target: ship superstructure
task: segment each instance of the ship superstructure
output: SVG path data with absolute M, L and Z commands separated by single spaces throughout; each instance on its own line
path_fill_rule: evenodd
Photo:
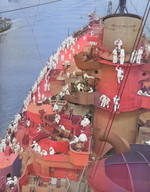
M 150 71 L 149 65 L 150 57 L 150 44 L 143 33 L 143 29 L 148 13 L 149 3 L 143 19 L 137 15 L 128 13 L 126 6 L 126 1 L 121 0 L 116 12 L 105 17 L 95 17 L 95 12 L 89 13 L 90 19 L 89 23 L 64 41 L 55 54 L 51 56 L 34 84 L 25 100 L 20 114 L 17 114 L 15 121 L 10 124 L 5 140 L 9 146 L 2 145 L 2 153 L 7 148 L 14 153 L 19 154 L 22 161 L 21 177 L 18 181 L 18 188 L 12 181 L 10 191 L 62 191 L 85 191 L 89 190 L 98 191 L 137 191 L 136 181 L 131 176 L 130 165 L 127 164 L 128 160 L 132 163 L 132 156 L 145 158 L 143 162 L 147 167 L 149 160 L 147 156 L 148 146 L 140 145 L 136 145 L 130 146 L 129 144 L 137 142 L 138 132 L 138 121 L 140 115 L 149 110 L 150 90 L 149 91 Z M 124 176 L 120 182 L 118 170 L 113 176 L 114 164 L 118 168 L 121 163 L 125 165 L 124 174 L 129 174 L 126 182 Z M 5 176 L 7 181 L 0 184 L 6 183 L 9 188 L 11 178 L 15 174 L 8 171 Z M 113 155 L 107 159 L 100 159 L 112 150 L 112 147 L 118 155 Z M 145 178 L 146 187 L 145 192 L 149 186 L 147 176 L 150 172 L 147 172 Z M 102 182 L 98 182 L 96 178 L 100 177 Z M 148 138 L 142 144 L 147 144 Z M 107 179 L 108 185 L 104 184 Z

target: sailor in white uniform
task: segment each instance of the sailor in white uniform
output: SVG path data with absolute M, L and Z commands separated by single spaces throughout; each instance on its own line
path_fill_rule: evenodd
M 115 48 L 112 53 L 113 55 L 113 63 L 117 63 L 117 48 Z
M 142 47 L 140 47 L 137 54 L 137 58 L 136 63 L 140 64 L 141 63 L 141 59 L 142 57 L 143 51 Z
M 123 76 L 124 72 L 120 66 L 118 69 L 118 65 L 115 69 L 117 70 L 118 83 L 121 83 L 122 79 L 123 81 L 124 76 L 124 74 Z
M 114 102 L 114 111 L 115 113 L 118 108 L 119 110 L 119 102 L 120 98 L 117 97 L 117 95 L 113 98 Z
M 132 53 L 130 61 L 131 63 L 135 63 L 137 55 L 137 51 L 135 49 Z
M 120 64 L 122 64 L 123 66 L 124 62 L 125 53 L 124 49 L 121 49 L 120 52 Z

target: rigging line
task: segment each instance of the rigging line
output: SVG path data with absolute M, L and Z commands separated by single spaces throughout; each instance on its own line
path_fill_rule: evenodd
M 138 12 L 131 0 L 130 1 L 130 2 L 138 15 L 140 14 Z M 150 30 L 146 24 L 147 31 L 148 30 L 150 33 Z
M 135 48 L 136 50 L 140 41 L 140 38 L 142 34 L 143 29 L 145 24 L 150 10 L 149 5 L 150 0 L 148 0 L 148 1 L 144 15 L 144 16 L 141 23 L 138 33 L 136 37 L 134 45 L 132 49 L 132 53 Z M 108 128 L 108 135 L 107 133 L 106 139 L 103 146 L 102 150 L 100 154 L 100 160 L 105 146 L 106 144 L 107 139 L 109 135 L 111 128 L 116 112 L 113 111 L 113 108 L 109 118 L 106 128 L 104 133 L 103 138 L 105 137 L 105 134 Z M 123 93 L 124 88 L 127 81 L 132 64 L 130 63 L 128 63 L 125 73 L 125 75 L 118 92 L 117 97 L 119 96 L 121 100 L 121 97 Z M 95 170 L 94 173 L 91 183 L 92 183 L 93 180 L 96 173 L 97 168 L 99 164 L 99 162 L 98 162 Z M 101 141 L 101 146 L 100 144 L 99 150 L 101 149 L 102 143 Z M 91 175 L 94 168 L 95 167 L 93 167 L 90 174 Z M 130 55 L 130 60 L 131 58 L 131 53 Z M 122 89 L 122 85 L 123 83 L 123 87 Z M 148 8 L 148 12 L 147 10 Z M 120 101 L 119 102 L 120 104 Z
M 138 15 L 139 15 L 137 10 L 131 0 L 130 1 L 130 2 Z
M 94 10 L 96 14 L 96 0 L 94 0 Z
M 36 8 L 36 13 L 34 19 L 33 26 L 33 28 L 36 20 L 36 17 L 38 12 L 39 4 L 40 0 L 38 2 L 37 10 Z
M 0 14 L 10 12 L 21 10 L 30 8 L 44 5 L 57 2 L 62 0 L 54 0 L 54 1 L 43 3 L 35 5 L 27 6 L 28 7 L 24 7 L 20 8 L 22 7 L 15 9 L 9 10 L 0 12 Z
M 41 62 L 41 63 L 43 67 L 43 63 L 41 55 L 39 49 L 36 38 L 34 32 L 34 31 L 29 22 L 23 10 L 21 9 L 22 12 L 28 23 L 28 24 L 30 27 L 35 41 L 38 52 Z M 18 1 L 17 1 L 20 7 L 21 7 Z

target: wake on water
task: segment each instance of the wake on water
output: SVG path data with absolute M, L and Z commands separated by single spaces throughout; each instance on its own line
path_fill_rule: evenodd
M 12 23 L 20 22 L 22 19 L 15 19 L 17 20 L 13 20 Z

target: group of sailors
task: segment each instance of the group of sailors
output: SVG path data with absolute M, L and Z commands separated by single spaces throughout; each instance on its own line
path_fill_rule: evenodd
M 109 104 L 110 100 L 107 96 L 103 94 L 104 95 L 101 95 L 99 99 L 100 102 L 100 106 L 104 108 L 106 107 L 109 108 Z
M 88 138 L 86 134 L 85 135 L 84 130 L 89 130 L 90 132 L 91 128 L 91 127 L 88 126 L 91 124 L 91 111 L 89 111 L 82 119 L 80 123 L 82 127 L 81 130 L 81 132 L 78 138 L 75 134 L 74 136 L 69 143 L 71 145 L 72 149 L 76 150 L 77 151 L 85 151 L 87 150 L 87 146 L 86 148 L 85 144 L 88 140 Z
M 21 115 L 18 113 L 19 114 L 15 115 L 15 120 L 11 122 L 11 123 L 6 131 L 5 137 L 4 138 L 0 140 L 0 152 L 4 152 L 6 148 L 7 145 L 9 145 L 12 151 L 12 152 L 16 153 L 21 152 L 23 152 L 23 148 L 21 147 L 20 146 L 20 145 L 16 138 L 15 139 L 15 134 L 18 130 L 19 120 L 21 119 Z
M 66 132 L 66 130 L 65 126 L 60 124 L 61 117 L 57 112 L 55 115 L 55 119 L 54 119 L 56 123 L 57 126 L 58 136 L 65 138 L 68 138 L 70 141 L 70 137 L 71 139 L 73 135 L 69 134 L 71 133 Z M 31 145 L 32 150 L 41 155 L 41 156 L 54 155 L 56 153 L 53 147 L 51 146 L 49 149 L 49 151 L 44 150 L 44 149 L 42 150 L 40 145 L 34 140 L 32 144 Z M 84 142 L 88 141 L 88 139 L 86 135 L 86 134 L 83 133 L 83 130 L 81 130 L 81 133 L 78 138 L 75 134 L 74 136 L 69 143 L 70 145 L 73 144 L 74 144 L 74 148 L 76 145 L 79 146 L 82 144 L 82 148 L 84 146 Z M 84 129 L 89 125 L 90 125 L 91 121 L 90 123 L 91 117 L 91 113 L 88 113 L 81 121 L 80 123 L 81 125 Z M 73 108 L 70 109 L 71 117 L 73 114 Z M 54 140 L 57 138 L 54 138 L 53 135 L 50 139 Z M 71 119 L 70 117 L 69 119 Z
M 69 87 L 71 84 L 70 83 L 65 85 L 64 85 L 62 90 L 59 95 L 61 100 L 62 99 L 63 99 L 65 95 L 70 95 Z
M 139 51 L 135 50 L 133 51 L 131 55 L 130 62 L 131 63 L 133 63 L 137 62 L 135 63 L 140 64 L 142 59 L 143 51 L 143 47 L 141 47 L 137 50 Z
M 125 50 L 123 48 L 123 44 L 121 39 L 117 39 L 114 43 L 116 47 L 115 48 L 112 52 L 113 56 L 113 63 L 115 63 L 115 65 L 118 61 L 118 55 L 119 53 L 120 60 L 120 64 L 123 65 L 124 63 L 125 54 Z
M 31 102 L 36 103 L 37 101 L 41 101 L 41 100 L 45 101 L 47 99 L 45 95 L 43 93 L 41 96 L 40 87 L 39 85 L 42 80 L 43 80 L 43 79 L 45 75 L 45 79 L 46 83 L 44 85 L 44 91 L 47 92 L 45 91 L 50 91 L 50 85 L 48 76 L 50 72 L 50 69 L 47 68 L 47 65 L 41 72 L 39 77 L 35 83 L 34 84 L 31 90 L 24 101 L 24 105 L 22 111 L 22 112 L 27 111 L 27 108 L 30 103 Z M 37 94 L 38 98 L 36 99 L 35 93 L 37 92 Z
M 95 82 L 94 84 L 89 83 L 87 79 L 83 82 L 81 81 L 76 81 L 76 82 L 71 84 L 71 92 L 74 93 L 81 92 L 85 92 L 90 93 L 95 92 L 96 86 Z
M 56 153 L 53 147 L 51 146 L 50 146 L 48 151 L 43 149 L 44 150 L 41 150 L 41 146 L 35 141 L 33 141 L 33 143 L 31 145 L 32 150 L 34 151 L 38 154 L 42 156 L 53 155 Z M 82 133 L 78 136 L 80 137 L 78 137 L 74 135 L 74 137 L 69 143 L 70 145 L 74 144 L 75 147 L 76 145 L 76 143 L 78 147 L 78 144 L 83 144 L 88 141 L 88 139 L 86 135 L 87 134 Z M 65 130 L 64 126 L 60 126 L 62 127 L 59 129 Z
M 33 143 L 31 145 L 32 150 L 36 152 L 42 156 L 47 156 L 49 154 L 50 155 L 54 155 L 55 153 L 55 151 L 53 147 L 51 147 L 49 148 L 49 152 L 48 154 L 47 150 L 43 150 L 45 149 L 41 150 L 41 146 L 35 141 L 33 141 Z
M 39 89 L 40 88 L 39 85 L 42 80 L 43 80 L 44 76 L 44 75 L 48 75 L 45 73 L 48 73 L 49 71 L 47 72 L 47 68 L 48 70 L 47 66 L 43 68 L 43 69 L 40 73 L 40 75 L 38 79 L 37 79 L 32 87 L 32 88 L 29 92 L 25 100 L 24 101 L 24 105 L 22 109 L 22 112 L 27 111 L 27 108 L 31 101 L 33 100 L 33 103 L 37 102 L 36 101 L 36 99 L 35 94 L 38 89 L 38 100 L 41 100 L 41 95 Z M 46 81 L 47 85 L 47 90 L 50 90 L 50 86 Z M 42 95 L 44 101 L 45 98 L 46 97 Z
M 104 95 L 101 95 L 99 99 L 100 105 L 101 107 L 105 108 L 105 107 L 109 108 L 110 97 L 109 99 L 106 95 L 102 94 Z M 117 95 L 113 97 L 114 108 L 114 112 L 115 112 L 119 109 L 120 103 L 119 105 L 120 97 L 118 97 Z
M 123 65 L 124 63 L 125 55 L 125 51 L 123 47 L 123 43 L 121 39 L 117 39 L 114 43 L 115 44 L 115 48 L 112 52 L 113 56 L 113 63 L 116 64 L 118 63 L 118 55 L 120 58 L 120 64 Z M 142 60 L 142 57 L 144 53 L 144 49 L 143 46 L 139 46 L 141 47 L 137 50 L 134 50 L 131 55 L 130 59 L 130 63 L 135 63 L 140 64 Z
M 70 51 L 71 49 L 74 55 L 75 53 L 75 49 L 74 51 L 73 46 L 75 46 L 77 40 L 79 39 L 75 38 L 74 38 L 71 36 L 69 37 L 63 41 L 60 47 L 58 48 L 56 53 L 50 57 L 47 63 L 47 65 L 53 67 L 51 68 L 56 69 L 56 67 L 59 61 L 60 52 L 63 51 L 65 51 L 65 54 L 67 54 L 67 50 L 68 50 L 70 46 Z M 65 58 L 64 55 L 61 55 L 61 61 L 64 61 Z M 71 61 L 71 54 L 69 54 L 69 58 Z
M 150 95 L 149 91 L 140 89 L 137 93 L 137 94 L 141 96 L 145 96 L 150 97 Z
M 0 144 L 0 152 L 3 152 L 4 154 L 7 145 L 9 145 L 11 149 L 12 152 L 17 153 L 22 153 L 23 151 L 23 147 L 20 147 L 19 141 L 18 143 L 17 140 L 14 136 L 12 140 L 10 139 L 12 138 L 6 137 L 8 138 L 1 139 Z

